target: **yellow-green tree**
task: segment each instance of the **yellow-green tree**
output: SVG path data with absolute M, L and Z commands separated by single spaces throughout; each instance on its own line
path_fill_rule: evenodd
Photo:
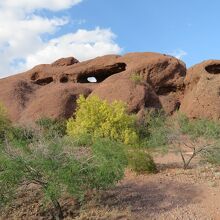
M 89 134 L 95 137 L 107 137 L 117 141 L 120 141 L 126 144 L 133 144 L 138 142 L 138 136 L 136 132 L 135 125 L 135 120 L 134 116 L 126 114 L 126 105 L 122 102 L 116 101 L 111 104 L 104 100 L 102 100 L 96 96 L 91 96 L 86 99 L 81 95 L 77 101 L 78 106 L 76 111 L 75 116 L 68 120 L 67 125 L 67 132 L 69 136 L 77 136 L 85 134 Z

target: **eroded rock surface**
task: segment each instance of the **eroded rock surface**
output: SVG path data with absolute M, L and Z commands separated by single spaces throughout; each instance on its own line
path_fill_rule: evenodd
M 180 111 L 187 115 L 188 117 L 193 118 L 199 118 L 220 119 L 220 60 L 208 60 L 196 65 L 192 67 L 188 70 L 186 75 L 185 82 L 186 87 L 184 97 L 181 104 Z
M 185 64 L 181 61 L 171 56 L 155 53 L 145 53 L 130 53 L 123 56 L 113 55 L 108 55 L 82 62 L 72 57 L 62 58 L 51 64 L 45 64 L 39 65 L 26 72 L 0 80 L 0 100 L 8 109 L 11 119 L 16 122 L 32 121 L 41 117 L 64 118 L 69 118 L 75 110 L 76 106 L 76 100 L 80 94 L 87 96 L 92 95 L 96 95 L 111 102 L 115 100 L 121 100 L 127 103 L 129 112 L 136 113 L 146 108 L 163 108 L 167 113 L 171 113 L 178 108 L 183 95 L 184 85 L 184 79 L 186 72 Z M 88 79 L 92 77 L 96 79 L 97 83 L 90 83 Z

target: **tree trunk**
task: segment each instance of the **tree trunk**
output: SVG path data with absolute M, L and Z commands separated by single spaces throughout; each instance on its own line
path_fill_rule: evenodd
M 55 211 L 54 216 L 56 220 L 63 220 L 63 218 L 64 218 L 62 209 L 58 201 L 56 200 L 52 200 L 53 205 L 55 209 Z

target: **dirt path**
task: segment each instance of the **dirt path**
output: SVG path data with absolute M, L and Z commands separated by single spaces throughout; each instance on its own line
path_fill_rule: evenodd
M 137 219 L 174 220 L 220 220 L 220 170 L 216 168 L 195 162 L 192 169 L 184 171 L 181 167 L 181 161 L 179 157 L 173 154 L 169 154 L 164 157 L 157 158 L 157 163 L 159 164 L 160 170 L 159 174 L 147 175 L 139 175 L 137 176 L 133 173 L 128 171 L 125 178 L 115 190 L 109 192 L 110 199 L 105 198 L 106 204 L 115 207 L 123 207 L 121 208 L 129 207 L 133 216 Z

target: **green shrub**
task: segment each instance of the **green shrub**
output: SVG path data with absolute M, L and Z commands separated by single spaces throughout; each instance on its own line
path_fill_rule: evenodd
M 145 173 L 143 172 L 149 173 L 153 173 L 157 172 L 156 164 L 155 163 L 153 159 L 150 154 L 144 151 L 143 151 L 136 149 L 137 150 L 130 151 L 128 154 L 128 158 L 129 167 L 134 171 L 138 173 Z
M 11 126 L 11 123 L 8 117 L 6 108 L 0 103 L 0 142 L 3 141 L 4 138 Z
M 49 138 L 52 138 L 56 136 L 60 136 L 61 137 L 65 135 L 66 133 L 66 122 L 63 120 L 59 120 L 48 118 L 44 117 L 46 118 L 42 118 L 36 121 L 36 123 L 40 128 L 44 135 Z
M 77 110 L 75 114 L 75 118 L 72 118 L 67 121 L 67 134 L 70 136 L 76 136 L 84 134 L 89 134 L 95 137 L 108 137 L 114 140 L 122 142 L 126 144 L 135 144 L 138 140 L 138 136 L 136 132 L 135 125 L 135 118 L 127 114 L 126 111 L 125 105 L 121 102 L 116 101 L 111 104 L 107 103 L 107 101 L 104 101 L 95 96 L 92 96 L 86 99 L 81 95 L 77 102 L 78 106 Z
M 175 151 L 179 153 L 183 162 L 183 168 L 188 169 L 193 159 L 199 155 L 202 155 L 203 159 L 207 161 L 216 160 L 215 156 L 217 156 L 218 151 L 216 151 L 215 146 L 220 135 L 220 123 L 216 121 L 205 119 L 190 119 L 185 116 L 179 113 L 176 118 L 173 118 L 173 123 L 172 131 L 169 136 L 169 140 L 173 147 Z M 192 152 L 191 155 L 186 155 L 184 151 L 188 151 Z
M 56 219 L 63 219 L 62 210 L 59 203 L 60 198 L 68 193 L 72 195 L 77 199 L 82 199 L 85 193 L 89 190 L 105 189 L 113 185 L 123 177 L 124 169 L 127 164 L 126 158 L 124 152 L 124 147 L 119 143 L 106 139 L 93 139 L 90 145 L 83 145 L 75 144 L 74 140 L 69 138 L 62 138 L 58 137 L 51 139 L 46 139 L 42 137 L 33 138 L 30 144 L 23 146 L 15 146 L 8 140 L 0 146 L 0 207 L 14 198 L 15 193 L 24 183 L 26 184 L 33 183 L 39 185 L 44 193 L 46 199 L 52 202 L 54 206 Z
M 15 126 L 11 126 L 7 133 L 6 137 L 7 141 L 9 141 L 11 145 L 16 148 L 21 148 L 28 151 L 28 145 L 31 144 L 34 138 L 34 130 L 28 128 Z
M 136 85 L 139 84 L 143 83 L 144 81 L 143 77 L 138 73 L 134 73 L 131 75 L 131 79 Z
M 152 111 L 146 111 L 145 114 L 144 118 L 141 123 L 141 124 L 138 125 L 139 135 L 141 143 L 139 144 L 143 147 L 146 147 L 153 150 L 157 149 L 157 150 L 161 149 L 164 151 L 167 149 L 168 141 L 169 128 L 166 123 L 167 118 L 166 118 L 165 114 L 161 111 L 160 110 L 154 111 L 150 110 Z
M 187 134 L 194 138 L 203 137 L 213 139 L 219 139 L 220 137 L 220 124 L 219 122 L 207 119 L 197 119 L 191 120 L 185 116 L 183 115 L 179 115 L 178 117 L 178 121 L 182 132 L 185 134 Z
M 220 147 L 218 142 L 218 145 L 210 146 L 205 149 L 202 153 L 202 156 L 203 160 L 209 163 L 216 165 L 220 165 Z

